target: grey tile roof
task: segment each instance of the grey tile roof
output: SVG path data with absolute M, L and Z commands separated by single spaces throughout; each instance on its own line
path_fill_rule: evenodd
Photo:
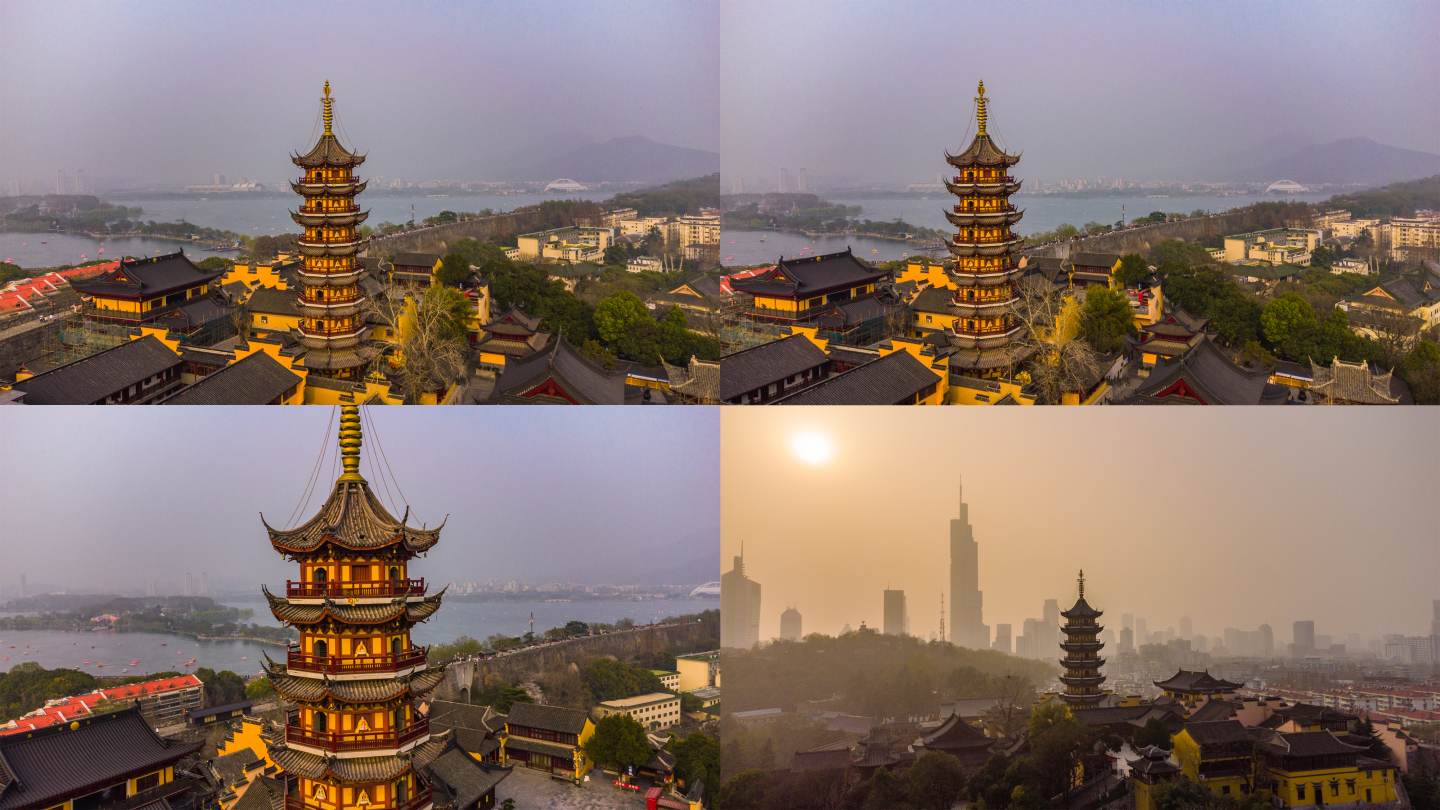
M 873 268 L 854 256 L 848 247 L 845 251 L 797 259 L 781 260 L 773 270 L 753 278 L 731 280 L 731 287 L 738 292 L 779 294 L 805 297 L 879 280 L 889 275 L 888 271 Z
M 830 359 L 816 344 L 800 333 L 722 357 L 720 361 L 720 399 L 724 401 L 766 386 L 813 367 L 824 365 Z
M 469 756 L 466 752 L 452 746 L 437 757 L 427 768 L 429 774 L 443 782 L 454 797 L 453 807 L 466 808 L 473 806 L 479 799 L 492 790 L 511 773 L 511 768 L 481 763 Z
M 1276 404 L 1278 395 L 1266 389 L 1284 387 L 1268 385 L 1269 372 L 1265 369 L 1245 369 L 1224 356 L 1211 339 L 1199 340 L 1187 353 L 1174 360 L 1157 364 L 1147 381 L 1128 402 L 1142 401 L 1160 394 L 1182 379 L 1206 404 L 1241 405 Z M 1171 396 L 1164 400 L 1178 398 Z
M 1107 273 L 1121 258 L 1120 254 L 1081 252 L 1072 255 L 1068 260 L 1068 264 L 1075 268 L 1104 268 Z
M 497 381 L 491 401 L 507 404 L 540 404 L 541 400 L 526 399 L 524 395 L 543 383 L 546 378 L 554 380 L 560 388 L 577 400 L 577 404 L 618 405 L 624 403 L 624 375 L 609 372 L 587 359 L 562 336 L 552 341 L 548 348 L 507 364 Z
M 392 261 L 392 266 L 398 268 L 402 266 L 415 267 L 423 267 L 427 272 L 432 270 L 436 262 L 443 258 L 440 254 L 418 253 L 397 253 Z
M 71 280 L 71 287 L 84 294 L 135 297 L 148 297 L 186 288 L 224 276 L 224 270 L 205 271 L 197 267 L 181 251 L 146 259 L 124 260 L 119 268 L 87 280 Z
M 1253 732 L 1236 719 L 1220 721 L 1191 723 L 1184 724 L 1184 730 L 1194 741 L 1202 746 L 1236 743 L 1250 743 L 1255 739 L 1258 732 Z
M 181 357 L 153 335 L 147 335 L 62 366 L 14 384 L 13 388 L 26 392 L 27 405 L 78 405 L 96 403 L 115 393 L 180 364 Z
M 911 309 L 920 312 L 949 314 L 949 308 L 954 292 L 948 289 L 937 287 L 927 287 L 918 294 L 911 305 Z
M 774 405 L 890 405 L 895 404 L 941 380 L 940 376 L 907 351 L 900 350 L 773 401 Z
M 263 287 L 253 291 L 246 305 L 250 313 L 273 314 L 295 316 L 299 314 L 295 307 L 299 291 L 295 289 L 282 290 L 271 287 Z
M 267 776 L 258 776 L 235 804 L 229 810 L 285 810 L 285 788 L 284 783 L 277 779 Z
M 263 351 L 258 351 L 250 356 L 199 379 L 196 383 L 165 399 L 161 404 L 172 405 L 262 405 L 270 403 L 301 382 L 302 378 Z
M 578 735 L 583 731 L 587 720 L 587 715 L 584 711 L 530 703 L 517 703 L 512 706 L 507 719 L 508 725 L 551 730 Z
M 158 737 L 136 709 L 127 709 L 116 713 L 77 719 L 79 726 L 74 730 L 65 725 L 0 737 L 0 810 L 49 807 L 67 798 L 75 798 L 108 786 L 127 776 L 143 775 L 151 770 L 168 765 L 199 750 L 200 745 L 193 746 Z
M 275 530 L 262 520 L 273 546 L 288 551 L 309 551 L 319 548 L 326 538 L 342 547 L 355 550 L 380 548 L 401 541 L 409 552 L 425 551 L 436 543 L 445 522 L 433 530 L 408 526 L 409 508 L 401 519 L 394 518 L 372 492 L 367 481 L 353 482 L 337 481 L 324 505 L 313 517 L 297 528 L 288 530 Z

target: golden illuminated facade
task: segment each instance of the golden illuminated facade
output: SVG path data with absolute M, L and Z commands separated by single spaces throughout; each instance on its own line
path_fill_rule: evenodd
M 305 174 L 291 188 L 305 199 L 298 211 L 291 212 L 292 219 L 305 229 L 298 241 L 301 260 L 298 276 L 303 287 L 296 306 L 301 316 L 295 336 L 308 350 L 304 364 L 319 376 L 343 379 L 360 379 L 366 365 L 380 350 L 369 342 L 365 311 L 366 297 L 359 283 L 365 270 L 357 257 L 363 241 L 356 230 L 370 212 L 360 210 L 354 198 L 367 186 L 353 172 L 366 159 L 345 149 L 333 132 L 333 100 L 327 80 L 322 98 L 324 131 L 316 145 L 305 155 L 292 155 L 292 160 Z
M 978 131 L 970 146 L 958 155 L 945 154 L 956 173 L 946 187 L 958 200 L 946 217 L 959 230 L 946 244 L 954 259 L 948 273 L 955 286 L 949 309 L 956 317 L 952 326 L 945 327 L 949 343 L 960 350 L 952 369 L 971 377 L 1004 377 L 1021 358 L 1010 347 L 1023 328 L 1013 312 L 1021 273 L 1015 253 L 1021 240 L 1010 228 L 1024 216 L 1008 200 L 1022 185 L 1008 171 L 1020 158 L 1000 150 L 987 131 L 987 102 L 982 81 L 976 98 Z
M 1066 654 L 1061 663 L 1066 672 L 1059 677 L 1066 687 L 1061 697 L 1070 707 L 1095 707 L 1104 697 L 1103 684 L 1106 677 L 1099 671 L 1106 661 L 1098 656 L 1104 643 L 1098 638 L 1102 628 L 1097 621 L 1103 613 L 1090 607 L 1084 597 L 1083 569 L 1079 576 L 1079 597 L 1071 609 L 1061 613 L 1067 622 L 1062 629 L 1066 639 L 1060 645 Z
M 426 649 L 412 644 L 411 628 L 437 612 L 442 594 L 427 597 L 424 579 L 410 579 L 409 561 L 435 546 L 442 526 L 432 530 L 407 526 L 409 511 L 398 521 L 383 507 L 358 471 L 362 436 L 358 407 L 343 406 L 338 439 L 344 468 L 320 512 L 296 529 L 282 530 L 265 525 L 274 549 L 300 566 L 300 580 L 287 582 L 284 599 L 264 591 L 276 618 L 299 630 L 300 642 L 289 647 L 284 665 L 267 659 L 266 672 L 277 693 L 295 704 L 284 725 L 267 736 L 268 757 L 281 769 L 298 777 L 299 797 L 290 810 L 430 810 L 431 790 L 417 772 L 436 758 L 449 743 L 449 734 L 431 735 L 427 718 L 417 710 L 416 700 L 443 681 L 444 665 L 428 666 Z

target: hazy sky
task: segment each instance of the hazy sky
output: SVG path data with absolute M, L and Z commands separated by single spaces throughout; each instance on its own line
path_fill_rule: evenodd
M 4 408 L 0 420 L 7 515 L 0 524 L 0 571 L 8 587 L 21 572 L 31 581 L 76 587 L 143 587 L 146 580 L 179 581 L 187 570 L 239 583 L 282 582 L 298 570 L 271 549 L 259 516 L 282 528 L 298 505 L 325 435 L 332 436 L 316 493 L 295 526 L 318 511 L 334 482 L 331 408 Z M 438 547 L 415 563 L 411 573 L 437 582 L 498 579 L 595 582 L 595 568 L 645 567 L 654 572 L 679 563 L 715 559 L 718 548 L 718 415 L 713 408 L 517 408 L 439 409 L 376 408 L 368 411 L 384 454 L 416 517 L 433 527 L 450 514 Z M 370 465 L 376 437 L 366 434 L 360 470 L 384 502 L 386 495 Z
M 733 0 L 722 7 L 722 172 L 776 182 L 777 167 L 807 167 L 810 175 L 896 182 L 931 182 L 946 167 L 941 150 L 959 151 L 967 144 L 977 80 L 984 79 L 992 113 L 990 131 L 1024 156 L 1015 173 L 1044 180 L 1103 175 L 1145 180 L 1187 164 L 1248 149 L 1271 137 L 1291 132 L 1321 142 L 1358 135 L 1403 148 L 1440 153 L 1440 5 L 1433 2 L 1230 2 L 1104 3 L 904 2 L 781 3 Z
M 986 624 L 1009 623 L 1019 635 L 1025 618 L 1041 618 L 1045 598 L 1073 605 L 1077 570 L 1085 569 L 1087 599 L 1118 632 L 1122 612 L 1146 618 L 1150 630 L 1163 630 L 1189 614 L 1196 632 L 1218 637 L 1227 626 L 1251 631 L 1269 622 L 1277 643 L 1290 643 L 1293 620 L 1313 619 L 1319 635 L 1428 633 L 1433 601 L 1440 595 L 1440 410 L 1429 408 L 968 409 L 922 408 L 728 408 L 722 413 L 722 568 L 728 572 L 743 540 L 747 573 L 762 586 L 761 639 L 778 636 L 780 612 L 792 604 L 802 613 L 805 632 L 838 633 L 844 624 L 882 626 L 882 592 L 887 586 L 906 591 L 912 633 L 923 638 L 939 628 L 940 594 L 948 589 L 950 519 L 957 516 L 957 479 L 962 475 L 978 552 Z M 819 436 L 834 448 L 828 463 L 802 463 L 793 443 L 805 434 Z
M 308 148 L 324 81 L 330 80 L 339 118 L 359 149 L 370 153 L 366 174 L 394 177 L 477 179 L 507 156 L 560 133 L 582 133 L 598 140 L 635 134 L 683 147 L 718 150 L 718 6 L 713 2 L 311 2 L 202 2 L 86 3 L 0 1 L 0 179 L 53 180 L 56 168 L 83 168 L 88 176 L 150 178 L 173 182 L 209 182 L 213 172 L 271 182 L 293 174 L 289 152 Z

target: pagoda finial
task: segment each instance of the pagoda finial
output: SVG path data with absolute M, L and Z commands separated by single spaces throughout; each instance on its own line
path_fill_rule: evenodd
M 333 111 L 333 100 L 330 95 L 330 87 L 327 79 L 324 86 L 324 97 L 322 98 L 323 108 L 323 118 L 325 129 L 324 131 L 326 135 L 332 135 Z
M 342 406 L 339 433 L 339 445 L 341 449 L 342 463 L 344 471 L 338 480 L 347 481 L 364 480 L 359 471 L 359 456 L 362 443 L 362 429 L 358 406 L 349 405 Z
M 982 79 L 978 86 L 978 94 L 976 100 L 978 107 L 977 111 L 978 129 L 978 135 L 982 136 L 986 135 L 987 103 Z
M 1079 598 L 1082 599 L 1084 598 L 1084 580 L 1083 569 L 1081 569 L 1079 573 L 1078 583 L 1079 585 Z

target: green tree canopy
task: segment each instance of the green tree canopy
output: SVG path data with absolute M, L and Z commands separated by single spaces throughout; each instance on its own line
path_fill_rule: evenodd
M 720 791 L 720 770 L 721 748 L 718 738 L 699 733 L 692 733 L 682 740 L 672 738 L 667 748 L 676 758 L 675 773 L 683 788 L 688 789 L 697 780 L 703 781 L 705 786 L 704 792 L 707 804 L 713 804 L 714 796 Z
M 646 321 L 653 322 L 645 305 L 638 296 L 628 291 L 619 291 L 602 300 L 595 310 L 594 319 L 599 336 L 603 340 L 612 344 L 621 342 L 630 336 L 633 325 Z
M 585 753 L 590 759 L 623 772 L 628 768 L 643 765 L 653 754 L 643 726 L 628 715 L 614 714 L 601 719 L 596 723 L 595 732 L 586 742 L 583 747 Z
M 1144 726 L 1135 733 L 1132 743 L 1132 748 L 1142 748 L 1146 746 L 1153 746 L 1166 750 L 1171 750 L 1171 734 L 1164 721 L 1153 716 L 1146 722 Z
M 1140 283 L 1149 273 L 1149 268 L 1145 259 L 1137 253 L 1131 253 L 1122 257 L 1119 268 L 1115 272 L 1116 282 L 1124 288 L 1132 287 Z
M 915 806 L 924 810 L 948 810 L 960 796 L 966 785 L 964 769 L 958 759 L 951 755 L 940 751 L 930 751 L 920 756 L 905 773 L 905 780 L 909 801 Z
M 443 257 L 439 268 L 435 274 L 436 280 L 441 284 L 448 287 L 457 287 L 471 276 L 470 262 L 466 256 L 458 252 L 452 252 Z
M 586 664 L 581 670 L 582 679 L 597 701 L 616 700 L 640 695 L 667 691 L 659 679 L 650 669 L 635 666 L 609 658 L 598 658 Z
M 1138 334 L 1128 299 L 1124 293 L 1097 286 L 1085 290 L 1086 299 L 1081 314 L 1080 336 L 1096 350 L 1102 353 L 1110 353 L 1121 349 L 1124 335 L 1134 336 Z

